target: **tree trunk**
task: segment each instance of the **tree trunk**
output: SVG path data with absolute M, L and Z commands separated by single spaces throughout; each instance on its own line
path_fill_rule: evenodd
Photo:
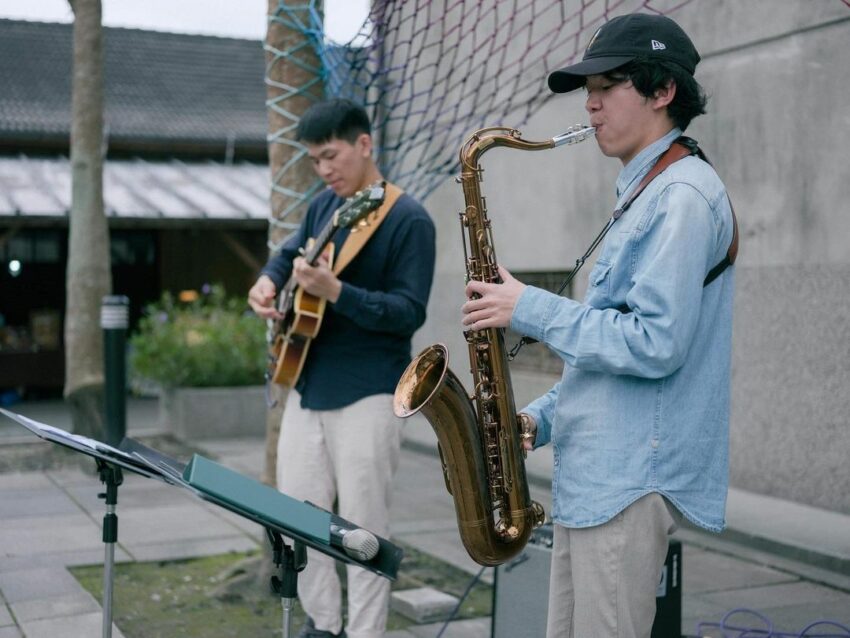
M 72 205 L 70 213 L 66 290 L 65 335 L 66 377 L 64 395 L 70 409 L 74 432 L 102 440 L 104 436 L 103 393 L 104 380 L 103 341 L 99 318 L 101 300 L 111 289 L 111 280 L 108 226 L 104 212 L 102 186 L 103 154 L 103 77 L 101 11 L 101 0 L 74 0 L 70 3 L 74 12 L 72 115 L 71 143 Z

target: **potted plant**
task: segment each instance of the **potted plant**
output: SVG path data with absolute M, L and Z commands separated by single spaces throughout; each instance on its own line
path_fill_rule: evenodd
M 159 388 L 161 426 L 184 440 L 242 435 L 262 436 L 265 431 L 266 408 L 263 384 L 266 356 L 265 325 L 246 309 L 244 300 L 227 297 L 222 286 L 204 286 L 200 294 L 183 296 L 184 302 L 167 293 L 156 303 L 147 307 L 137 330 L 130 339 L 130 368 L 134 382 L 152 383 Z

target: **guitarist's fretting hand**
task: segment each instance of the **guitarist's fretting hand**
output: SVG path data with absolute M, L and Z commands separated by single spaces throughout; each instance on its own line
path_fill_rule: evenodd
M 274 282 L 266 275 L 261 275 L 249 291 L 248 300 L 249 304 L 258 316 L 264 319 L 282 319 L 282 315 L 278 312 L 274 306 L 274 301 L 277 290 Z
M 333 303 L 337 302 L 343 285 L 329 267 L 326 257 L 322 254 L 317 261 L 315 266 L 311 266 L 303 257 L 297 257 L 293 262 L 293 275 L 297 283 L 307 292 L 317 297 L 324 298 Z

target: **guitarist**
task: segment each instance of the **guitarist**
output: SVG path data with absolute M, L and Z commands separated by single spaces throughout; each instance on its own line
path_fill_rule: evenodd
M 434 270 L 436 229 L 424 208 L 410 196 L 401 193 L 363 247 L 338 275 L 323 256 L 312 266 L 300 255 L 309 238 L 317 236 L 348 197 L 383 179 L 374 160 L 370 121 L 364 109 L 350 100 L 334 99 L 313 105 L 300 120 L 295 137 L 305 145 L 317 173 L 328 187 L 313 199 L 300 228 L 268 262 L 248 294 L 249 304 L 261 319 L 281 319 L 274 298 L 291 276 L 305 292 L 328 301 L 319 333 L 311 343 L 304 366 L 286 402 L 278 447 L 277 487 L 286 494 L 331 510 L 336 499 L 340 516 L 384 536 L 389 536 L 388 509 L 400 444 L 400 422 L 392 413 L 392 398 L 397 382 L 411 358 L 411 336 L 423 323 Z M 348 564 L 348 633 L 342 628 L 341 589 L 332 558 L 311 550 L 307 566 L 299 581 L 299 598 L 309 620 L 297 636 L 314 638 L 347 635 L 351 638 L 384 636 L 390 593 L 390 581 Z M 335 251 L 338 256 L 350 230 L 343 228 L 334 234 Z

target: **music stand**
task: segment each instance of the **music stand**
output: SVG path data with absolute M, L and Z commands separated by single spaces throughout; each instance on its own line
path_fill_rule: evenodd
M 281 597 L 283 637 L 288 638 L 291 626 L 291 613 L 297 594 L 297 574 L 307 566 L 306 546 L 344 562 L 357 565 L 392 580 L 396 579 L 403 551 L 386 539 L 373 535 L 378 542 L 378 551 L 372 559 L 364 561 L 347 554 L 338 538 L 331 535 L 331 526 L 349 531 L 359 529 L 359 526 L 313 504 L 295 499 L 271 487 L 197 454 L 186 464 L 182 464 L 126 436 L 120 447 L 142 460 L 164 471 L 177 484 L 183 484 L 200 498 L 229 510 L 264 527 L 273 551 L 273 562 L 278 573 L 272 580 L 272 588 Z M 284 536 L 293 540 L 293 547 L 286 544 Z
M 372 559 L 362 560 L 346 553 L 339 537 L 331 534 L 331 525 L 350 531 L 361 529 L 357 525 L 314 505 L 290 497 L 275 489 L 197 454 L 186 464 L 125 436 L 118 448 L 90 438 L 80 436 L 0 408 L 0 412 L 42 438 L 95 458 L 102 482 L 106 483 L 107 512 L 104 518 L 104 541 L 106 545 L 104 576 L 103 637 L 111 638 L 114 544 L 117 540 L 117 489 L 122 481 L 122 469 L 187 489 L 196 496 L 250 520 L 263 527 L 272 546 L 274 563 L 279 573 L 272 580 L 272 586 L 281 598 L 283 614 L 282 621 L 283 638 L 288 638 L 291 630 L 291 611 L 297 595 L 297 575 L 306 565 L 306 547 L 310 547 L 340 561 L 356 565 L 392 580 L 396 579 L 403 553 L 401 549 L 386 539 L 373 535 L 378 542 L 378 550 Z M 283 537 L 291 538 L 293 545 L 290 549 Z

